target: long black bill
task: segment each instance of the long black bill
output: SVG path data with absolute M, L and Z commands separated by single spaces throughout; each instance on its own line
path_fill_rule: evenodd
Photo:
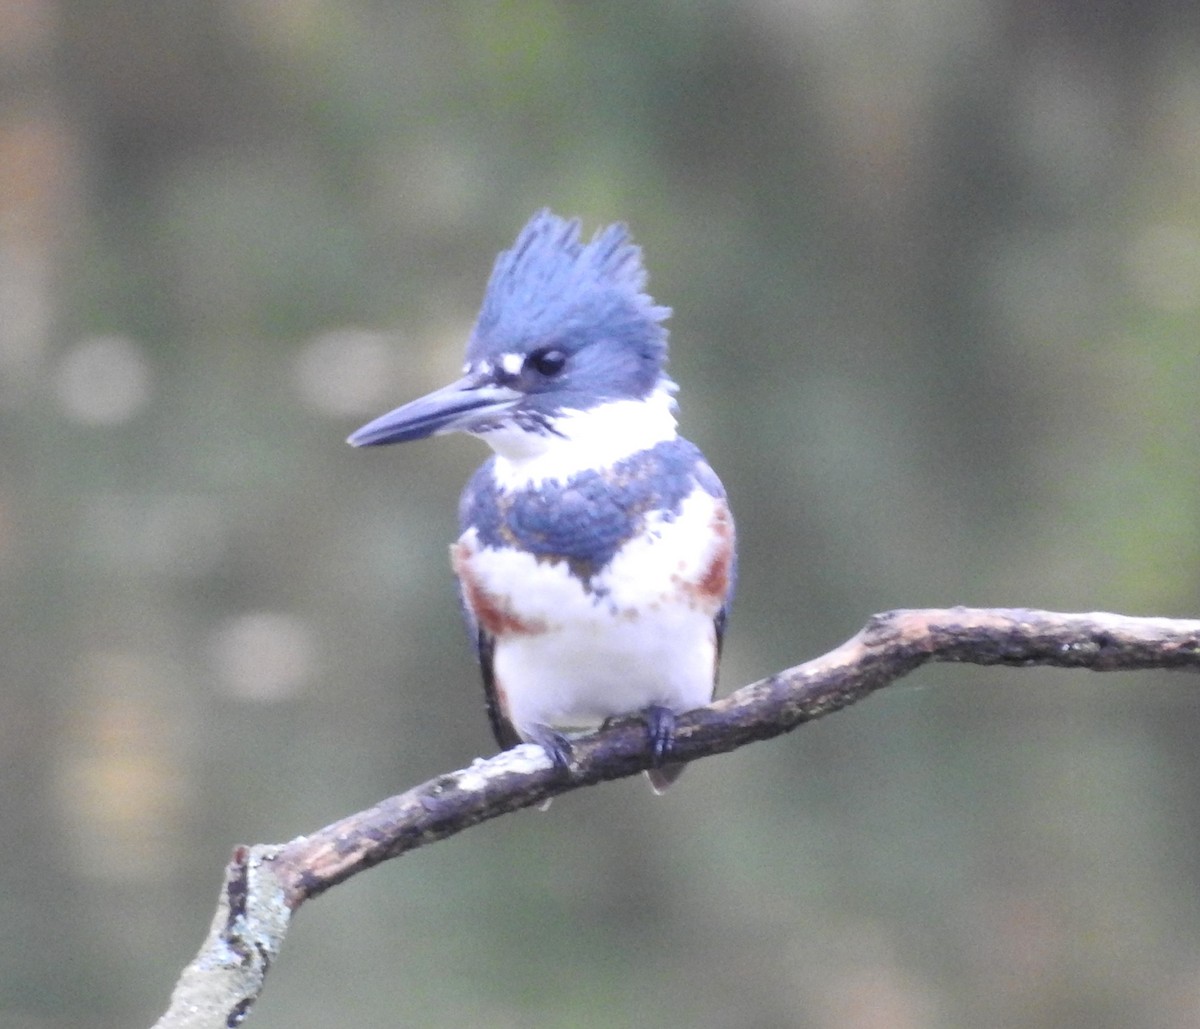
M 501 414 L 523 396 L 520 392 L 496 384 L 476 375 L 468 375 L 442 388 L 398 408 L 370 422 L 352 434 L 346 442 L 355 447 L 383 445 L 420 439 L 436 434 L 471 428 Z

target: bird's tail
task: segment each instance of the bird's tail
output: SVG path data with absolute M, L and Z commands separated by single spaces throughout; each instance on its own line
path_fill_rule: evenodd
M 645 773 L 655 794 L 661 796 L 667 789 L 683 772 L 687 766 L 685 762 L 666 764 L 657 768 L 648 769 Z

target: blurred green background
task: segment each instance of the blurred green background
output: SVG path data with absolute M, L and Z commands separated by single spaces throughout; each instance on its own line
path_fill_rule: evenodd
M 741 579 L 722 681 L 728 689 L 830 649 L 880 609 L 965 603 L 1188 616 L 1200 608 L 1200 471 L 1196 465 L 1200 316 L 1200 7 L 1158 0 L 829 2 L 391 3 L 376 0 L 23 2 L 0 6 L 0 925 L 0 1025 L 17 1029 L 148 1026 L 202 938 L 233 845 L 287 839 L 493 750 L 446 560 L 458 490 L 487 448 L 467 437 L 354 453 L 342 441 L 361 422 L 454 376 L 493 257 L 542 204 L 596 225 L 626 219 L 645 250 L 654 296 L 674 307 L 672 375 L 682 384 L 682 425 L 725 479 L 740 523 Z M 1174 1027 L 1200 1024 L 1200 696 L 1195 678 L 937 668 L 786 738 L 699 763 L 665 799 L 627 780 L 484 826 L 361 876 L 302 910 L 250 1025 L 545 1027 Z

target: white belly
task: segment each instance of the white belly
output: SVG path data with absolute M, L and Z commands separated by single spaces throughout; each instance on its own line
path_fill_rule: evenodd
M 655 704 L 680 712 L 704 705 L 712 699 L 716 665 L 715 617 L 724 600 L 724 585 L 718 593 L 702 589 L 718 579 L 727 583 L 732 549 L 732 528 L 724 502 L 697 488 L 670 522 L 651 516 L 642 535 L 629 542 L 590 584 L 590 592 L 563 562 L 551 562 L 517 550 L 480 548 L 471 530 L 454 546 L 454 564 L 461 578 L 489 601 L 495 614 L 494 676 L 502 709 L 522 737 L 536 726 L 575 728 L 594 726 L 610 716 L 630 714 Z
M 513 637 L 497 641 L 494 659 L 495 679 L 505 694 L 508 716 L 519 734 L 540 724 L 569 729 L 596 725 L 611 716 L 635 712 L 655 704 L 680 712 L 704 705 L 712 698 L 715 668 L 715 640 L 712 620 L 698 617 L 694 613 L 677 609 L 659 612 L 636 623 L 610 623 L 601 629 L 585 623 L 564 625 L 556 631 L 527 637 Z

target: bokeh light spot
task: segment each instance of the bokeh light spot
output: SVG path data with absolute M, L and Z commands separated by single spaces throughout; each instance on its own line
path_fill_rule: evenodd
M 397 348 L 396 341 L 383 334 L 359 330 L 345 329 L 322 334 L 310 341 L 297 356 L 294 371 L 296 388 L 306 402 L 321 413 L 336 417 L 359 415 L 388 403 L 394 365 L 393 355 Z
M 126 422 L 136 415 L 149 398 L 151 382 L 150 370 L 141 347 L 129 338 L 114 335 L 89 337 L 80 341 L 65 353 L 59 361 L 55 383 L 57 397 L 64 413 L 73 420 L 91 425 L 113 425 Z
M 311 632 L 302 621 L 288 614 L 261 611 L 246 614 L 230 620 L 216 633 L 212 641 L 211 653 L 219 685 L 229 694 L 248 701 L 269 702 L 289 698 L 301 693 L 314 675 L 315 658 Z

